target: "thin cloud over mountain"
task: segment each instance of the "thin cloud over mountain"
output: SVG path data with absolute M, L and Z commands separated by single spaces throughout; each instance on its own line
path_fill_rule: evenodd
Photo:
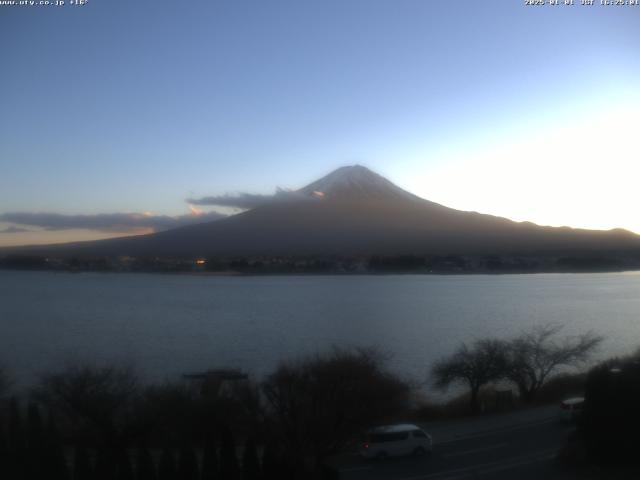
M 212 212 L 174 216 L 160 215 L 155 215 L 147 213 L 116 213 L 85 215 L 69 215 L 56 213 L 36 212 L 12 212 L 0 214 L 0 221 L 15 224 L 42 228 L 48 230 L 88 229 L 104 232 L 133 233 L 143 231 L 157 232 L 179 227 L 217 220 L 227 216 L 217 212 Z M 14 225 L 7 228 L 0 233 L 13 233 L 30 231 Z
M 190 198 L 186 200 L 190 205 L 229 207 L 247 210 L 268 204 L 281 203 L 294 200 L 301 200 L 309 197 L 298 191 L 294 191 L 278 188 L 275 194 L 267 195 L 244 193 L 228 194 L 216 196 L 210 196 L 199 198 Z
M 31 230 L 14 226 L 11 226 L 0 230 L 0 234 L 5 234 L 22 233 L 31 231 Z

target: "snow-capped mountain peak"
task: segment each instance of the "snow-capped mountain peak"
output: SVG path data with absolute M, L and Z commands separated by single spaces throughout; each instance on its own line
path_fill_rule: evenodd
M 361 165 L 354 165 L 339 168 L 320 179 L 297 191 L 305 196 L 323 199 L 349 199 L 353 200 L 362 199 L 417 199 L 414 195 L 402 189 L 383 177 Z

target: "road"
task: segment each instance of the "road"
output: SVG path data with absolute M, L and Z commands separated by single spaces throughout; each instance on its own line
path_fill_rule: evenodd
M 431 456 L 419 458 L 408 457 L 373 461 L 364 460 L 355 455 L 344 456 L 337 460 L 341 480 L 422 480 L 487 479 L 552 480 L 567 478 L 566 473 L 561 470 L 554 461 L 555 455 L 564 444 L 573 427 L 560 423 L 557 419 L 556 407 L 545 407 L 515 414 L 500 415 L 465 421 L 424 425 L 425 430 L 431 434 L 434 440 L 434 450 Z

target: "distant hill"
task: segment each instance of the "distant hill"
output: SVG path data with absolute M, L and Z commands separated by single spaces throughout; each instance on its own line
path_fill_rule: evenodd
M 494 216 L 452 209 L 420 198 L 400 188 L 381 176 L 362 166 L 348 166 L 337 170 L 288 196 L 286 200 L 266 203 L 250 210 L 221 220 L 184 227 L 147 235 L 61 245 L 32 247 L 12 250 L 39 254 L 113 256 L 121 255 L 190 257 L 229 256 L 422 255 L 553 255 L 600 254 L 604 252 L 640 252 L 640 236 L 621 229 L 603 231 L 539 226 L 528 222 L 520 223 Z

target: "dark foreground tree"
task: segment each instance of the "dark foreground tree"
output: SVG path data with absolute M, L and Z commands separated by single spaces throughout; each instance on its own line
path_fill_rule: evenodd
M 220 462 L 220 475 L 223 480 L 237 480 L 239 477 L 239 467 L 234 436 L 228 427 L 223 427 L 221 433 Z
M 193 447 L 189 445 L 184 445 L 180 451 L 178 465 L 178 475 L 181 480 L 199 480 L 199 472 L 197 455 Z
M 27 478 L 38 479 L 45 477 L 48 473 L 46 468 L 47 452 L 47 445 L 44 424 L 39 407 L 33 403 L 29 403 L 27 413 L 27 434 L 26 438 L 27 444 L 27 461 L 26 468 Z
M 89 455 L 87 449 L 83 447 L 76 447 L 74 452 L 73 471 L 73 480 L 91 480 L 93 472 L 91 466 Z
M 261 468 L 263 475 L 263 480 L 275 480 L 280 478 L 278 453 L 275 447 L 274 442 L 267 442 L 263 451 Z
M 209 437 L 205 444 L 203 453 L 202 468 L 201 476 L 202 480 L 217 480 L 221 478 L 219 474 L 219 469 L 218 454 L 216 446 L 216 442 Z
M 284 440 L 286 455 L 296 466 L 298 473 L 311 470 L 318 470 L 328 455 L 343 448 L 365 429 L 394 415 L 408 406 L 409 386 L 383 368 L 383 359 L 379 352 L 370 349 L 348 350 L 335 349 L 327 356 L 315 356 L 294 364 L 283 364 L 264 383 L 263 390 L 276 428 Z
M 588 374 L 585 392 L 585 407 L 579 422 L 579 431 L 586 444 L 589 460 L 600 464 L 629 465 L 640 466 L 640 458 L 637 452 L 637 436 L 640 429 L 640 372 L 640 357 L 631 357 L 625 359 L 607 361 L 592 369 Z
M 175 461 L 172 450 L 168 447 L 165 447 L 162 451 L 159 462 L 158 471 L 158 480 L 178 480 L 176 465 L 175 467 Z
M 10 467 L 10 457 L 9 446 L 6 438 L 5 431 L 5 426 L 2 421 L 3 419 L 0 415 L 0 464 L 6 473 L 6 475 L 10 478 L 13 473 Z
M 274 441 L 267 441 L 262 455 L 261 470 L 263 480 L 288 480 L 292 477 L 289 465 L 284 457 L 282 450 L 278 447 Z
M 478 398 L 481 387 L 504 377 L 506 364 L 505 342 L 493 339 L 476 340 L 470 347 L 463 343 L 455 353 L 436 362 L 432 369 L 432 375 L 438 388 L 447 389 L 452 383 L 464 383 L 470 389 L 470 406 L 472 413 L 476 414 L 480 412 L 480 407 Z
M 115 451 L 126 447 L 123 436 L 131 404 L 138 391 L 138 383 L 136 375 L 128 368 L 109 367 L 73 366 L 59 372 L 42 376 L 40 383 L 36 390 L 36 397 L 55 411 L 62 413 L 75 425 L 94 435 L 101 444 Z
M 198 436 L 198 429 L 210 423 L 201 409 L 201 404 L 195 390 L 182 383 L 164 382 L 165 383 L 148 385 L 141 389 L 140 395 L 135 404 L 132 416 L 136 418 L 137 424 L 143 426 L 144 430 L 160 435 L 164 440 L 172 444 L 178 444 L 185 440 L 194 441 Z
M 8 463 L 6 468 L 9 478 L 19 478 L 24 476 L 26 467 L 27 457 L 27 446 L 25 436 L 25 430 L 20 405 L 16 398 L 12 398 L 9 404 L 8 433 L 7 437 L 8 449 Z
M 249 439 L 246 443 L 242 458 L 242 476 L 243 480 L 259 480 L 260 476 L 260 468 L 256 444 L 253 439 Z
M 602 337 L 590 332 L 574 337 L 557 338 L 562 326 L 544 326 L 535 328 L 507 343 L 507 367 L 505 376 L 517 386 L 521 400 L 527 403 L 531 403 L 540 389 L 550 377 L 554 373 L 561 367 L 575 367 L 585 362 L 602 341 Z
M 134 478 L 133 470 L 130 457 L 126 449 L 120 449 L 117 453 L 117 469 L 116 480 L 133 480 Z
M 137 480 L 156 480 L 156 470 L 154 462 L 150 451 L 147 447 L 143 445 L 138 450 L 136 461 L 136 466 L 137 474 L 136 476 Z
M 0 366 L 0 400 L 4 399 L 8 394 L 10 390 L 12 382 L 9 375 L 7 371 L 4 367 Z
M 102 447 L 97 450 L 94 471 L 94 480 L 114 480 L 116 473 L 116 459 L 113 450 Z
M 47 479 L 52 480 L 66 480 L 70 477 L 69 470 L 65 456 L 63 440 L 57 427 L 56 421 L 52 413 L 49 411 L 45 433 L 45 440 L 46 456 L 44 460 L 45 468 L 47 472 Z

